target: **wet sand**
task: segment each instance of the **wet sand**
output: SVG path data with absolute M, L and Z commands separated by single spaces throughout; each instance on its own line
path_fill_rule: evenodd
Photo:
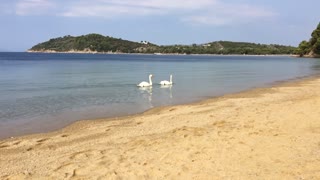
M 81 121 L 55 132 L 12 138 L 0 141 L 0 179 L 127 179 L 320 179 L 320 78 L 311 78 L 296 82 L 286 83 L 269 88 L 257 89 L 245 92 L 207 100 L 191 104 L 158 108 L 134 116 L 101 120 Z

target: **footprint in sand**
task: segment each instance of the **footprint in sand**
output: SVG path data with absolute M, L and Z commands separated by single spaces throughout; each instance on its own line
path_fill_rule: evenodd
M 3 144 L 5 145 L 0 145 L 0 149 L 3 148 L 9 147 L 9 145 Z
M 85 159 L 98 156 L 104 153 L 102 151 L 94 150 L 86 150 L 88 151 L 84 151 L 73 153 L 69 158 L 73 160 Z
M 219 120 L 221 121 L 217 121 L 212 124 L 212 125 L 220 128 L 224 127 L 228 125 L 228 124 L 229 123 L 224 120 Z
M 18 142 L 13 143 L 13 145 L 18 145 L 22 142 L 20 141 L 16 141 Z
M 20 145 L 22 142 L 23 141 L 12 141 L 14 142 L 6 143 L 2 143 L 0 144 L 0 148 L 7 148 L 8 147 Z
M 35 141 L 39 143 L 44 142 L 50 139 L 51 138 L 46 138 L 42 139 Z

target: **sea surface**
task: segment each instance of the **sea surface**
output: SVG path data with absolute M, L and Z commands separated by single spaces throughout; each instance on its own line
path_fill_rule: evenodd
M 55 54 L 33 53 L 0 53 L 0 139 L 20 135 L 32 133 L 45 132 L 61 128 L 77 120 L 102 118 L 107 117 L 124 116 L 142 112 L 154 107 L 188 103 L 226 94 L 233 93 L 258 87 L 264 87 L 280 81 L 286 81 L 320 74 L 320 60 L 288 57 L 284 56 L 211 56 L 189 55 L 124 55 L 102 54 Z M 142 81 L 148 81 L 149 74 L 153 74 L 153 88 L 140 88 L 135 86 Z M 169 80 L 169 74 L 173 75 L 173 86 L 161 87 L 158 83 L 162 80 Z

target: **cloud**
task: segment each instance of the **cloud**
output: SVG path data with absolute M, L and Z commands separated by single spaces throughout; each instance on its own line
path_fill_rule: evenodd
M 162 15 L 168 15 L 175 16 L 181 19 L 182 22 L 193 24 L 201 24 L 217 26 L 228 25 L 238 23 L 252 22 L 256 20 L 274 17 L 277 14 L 267 9 L 246 4 L 242 4 L 228 3 L 217 0 L 142 0 L 137 1 L 127 0 L 118 1 L 116 0 L 100 0 L 93 3 L 92 1 L 86 3 L 82 2 L 76 3 L 60 15 L 71 17 L 101 17 L 108 18 L 130 16 Z
M 138 2 L 135 2 L 128 0 L 126 4 L 130 4 L 133 5 L 135 4 L 139 6 L 145 7 L 149 7 L 161 9 L 167 9 L 165 10 L 174 9 L 181 9 L 179 10 L 185 9 L 187 10 L 200 9 L 216 3 L 216 0 L 196 0 L 198 1 L 192 0 L 142 0 Z
M 129 5 L 120 3 L 100 3 L 94 4 L 90 3 L 79 3 L 69 8 L 64 12 L 59 14 L 60 16 L 73 17 L 98 17 L 109 18 L 125 16 L 130 15 L 136 16 L 145 15 L 153 15 L 160 14 L 164 13 L 161 10 L 153 8 L 147 8 L 135 5 Z
M 216 26 L 229 25 L 235 23 L 244 23 L 273 17 L 277 14 L 270 10 L 248 4 L 230 3 L 220 0 L 120 0 L 93 0 L 89 1 L 81 0 L 71 0 L 67 1 L 53 0 L 20 0 L 16 5 L 16 15 L 28 15 L 49 14 L 57 16 L 72 17 L 88 17 L 111 18 L 122 18 L 140 16 L 171 16 L 185 23 L 196 24 L 202 24 Z
M 54 8 L 56 6 L 54 2 L 47 0 L 21 0 L 17 2 L 15 9 L 15 13 L 18 15 L 24 16 L 25 15 L 35 15 L 46 14 L 50 14 L 50 10 Z
M 178 13 L 191 11 L 203 8 L 207 6 L 215 3 L 215 0 L 200 0 L 196 1 L 192 0 L 141 0 L 137 1 L 127 0 L 118 1 L 114 0 L 95 0 L 97 1 L 83 2 L 85 1 L 75 3 L 65 12 L 60 15 L 64 16 L 79 17 L 87 16 L 106 17 L 110 17 L 130 15 L 138 15 L 136 16 L 145 15 L 163 15 L 178 12 Z
M 247 5 L 239 4 L 235 4 L 217 3 L 216 5 L 210 8 L 210 11 L 208 10 L 198 14 L 194 14 L 182 18 L 182 21 L 194 24 L 199 24 L 214 25 L 218 26 L 235 24 L 244 23 L 250 22 L 258 20 L 271 18 L 276 16 L 277 14 L 275 12 L 259 7 Z
M 223 17 L 217 17 L 214 15 L 207 14 L 205 15 L 194 15 L 182 18 L 181 21 L 186 22 L 192 24 L 199 24 L 210 25 L 219 26 L 226 25 L 232 23 L 232 19 L 231 18 Z

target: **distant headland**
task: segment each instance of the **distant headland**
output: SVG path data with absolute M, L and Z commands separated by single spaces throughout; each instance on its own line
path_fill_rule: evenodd
M 71 36 L 69 35 L 52 39 L 48 41 L 37 44 L 27 51 L 30 52 L 59 53 L 129 53 L 152 54 L 210 54 L 233 55 L 245 54 L 246 55 L 271 55 L 292 54 L 296 51 L 296 47 L 273 44 L 268 45 L 266 44 L 261 44 L 242 42 L 218 41 L 201 44 L 181 45 L 158 45 L 145 41 L 135 42 L 98 34 L 86 34 L 88 35 L 76 36 Z

